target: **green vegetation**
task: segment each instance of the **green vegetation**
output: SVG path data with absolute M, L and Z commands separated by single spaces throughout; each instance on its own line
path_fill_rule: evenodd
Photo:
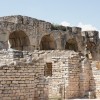
M 51 26 L 51 30 L 59 30 L 66 31 L 66 27 L 61 25 L 56 25 L 52 24 Z

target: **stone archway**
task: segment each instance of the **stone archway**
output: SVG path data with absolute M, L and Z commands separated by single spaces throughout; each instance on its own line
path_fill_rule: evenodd
M 55 50 L 56 47 L 55 42 L 52 36 L 48 35 L 46 35 L 42 37 L 40 45 L 40 50 Z
M 88 41 L 87 43 L 87 47 L 86 47 L 88 52 L 90 52 L 90 53 L 92 57 L 92 58 L 96 58 L 97 54 L 96 45 L 94 42 Z
M 21 31 L 16 31 L 12 32 L 9 36 L 9 41 L 12 49 L 21 50 L 29 50 L 30 42 L 28 37 L 25 32 Z
M 95 50 L 96 50 L 96 44 L 93 42 L 88 41 L 87 44 L 87 49 L 91 51 L 91 52 Z
M 65 49 L 66 50 L 73 50 L 77 52 L 78 50 L 78 45 L 76 40 L 74 39 L 70 39 L 66 42 Z

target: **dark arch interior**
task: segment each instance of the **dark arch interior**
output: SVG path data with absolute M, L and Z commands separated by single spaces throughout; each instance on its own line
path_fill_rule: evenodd
M 46 35 L 44 36 L 43 37 L 41 40 L 40 47 L 41 50 L 55 50 L 55 43 L 53 38 L 49 35 Z
M 89 42 L 91 41 L 87 42 L 87 49 L 91 51 L 95 50 L 96 48 L 95 43 L 93 42 Z
M 11 48 L 18 50 L 28 50 L 30 45 L 30 42 L 28 36 L 24 33 L 26 32 L 20 31 L 14 31 L 14 32 L 10 34 L 9 39 L 9 43 L 10 41 Z
M 66 42 L 65 49 L 66 50 L 73 50 L 77 52 L 78 51 L 78 47 L 77 42 L 75 39 L 70 39 Z
M 95 56 L 96 48 L 96 44 L 94 42 L 88 41 L 87 44 L 87 50 L 90 51 L 92 58 L 96 57 Z

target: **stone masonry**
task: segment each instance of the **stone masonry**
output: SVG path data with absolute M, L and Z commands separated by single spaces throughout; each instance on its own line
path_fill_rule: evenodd
M 0 17 L 0 100 L 59 100 L 74 99 L 81 98 L 92 99 L 96 98 L 100 99 L 100 40 L 98 34 L 100 34 L 96 31 L 86 31 L 82 32 L 80 27 L 66 27 L 59 25 L 54 25 L 50 23 L 25 16 L 18 15 L 16 16 L 12 16 Z
M 72 51 L 64 51 L 54 50 L 52 51 L 34 51 L 32 54 L 32 62 L 27 61 L 28 57 L 16 59 L 14 59 L 8 63 L 4 62 L 0 68 L 1 77 L 0 78 L 1 84 L 0 91 L 1 95 L 0 96 L 1 100 L 15 100 L 19 99 L 20 100 L 38 100 L 59 99 L 63 99 L 61 100 L 68 98 L 76 98 L 80 97 L 80 76 L 80 72 L 81 66 L 79 62 L 79 54 Z M 52 63 L 52 76 L 44 76 L 44 67 L 46 64 L 47 63 Z

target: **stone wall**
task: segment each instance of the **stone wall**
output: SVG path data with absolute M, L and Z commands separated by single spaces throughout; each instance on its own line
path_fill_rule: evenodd
M 91 82 L 91 86 L 90 84 L 91 88 L 89 88 L 93 91 L 95 92 L 93 92 L 95 97 L 98 99 L 100 98 L 100 61 L 94 61 L 91 63 L 92 71 L 92 77 L 90 81 Z
M 90 98 L 89 97 L 89 92 L 91 91 L 90 88 L 90 81 L 92 77 L 91 67 L 90 62 L 87 58 L 84 58 L 84 59 L 81 64 L 82 64 L 81 68 L 80 79 L 80 91 L 81 97 L 85 98 L 84 97 Z
M 20 58 L 16 59 L 14 58 L 12 62 L 8 63 L 5 64 L 7 65 L 1 65 L 0 70 L 0 93 L 0 99 L 3 100 L 44 100 L 48 100 L 57 99 L 57 100 L 61 99 L 61 100 L 69 98 L 76 98 L 80 97 L 80 69 L 81 67 L 79 61 L 79 54 L 72 51 L 61 51 L 57 50 L 55 51 L 36 51 L 32 52 L 32 61 L 28 60 L 27 61 L 28 56 L 24 56 L 24 58 Z M 45 71 L 45 67 L 47 63 L 52 63 L 52 76 L 45 76 L 44 71 Z
M 21 31 L 25 33 L 29 39 L 30 43 L 28 46 L 28 50 L 26 51 L 34 50 L 34 49 L 36 50 L 40 48 L 39 44 L 40 45 L 41 38 L 45 35 L 47 35 L 49 30 L 50 30 L 51 24 L 51 23 L 40 20 L 39 20 L 32 18 L 24 16 L 23 16 L 17 15 L 19 16 L 12 16 L 0 17 L 0 37 L 3 37 L 1 38 L 0 39 L 0 41 L 3 42 L 5 50 L 6 49 L 8 49 L 8 42 L 10 34 L 14 33 L 15 32 L 19 33 Z M 17 41 L 16 41 L 17 43 L 19 42 Z
M 0 73 L 0 100 L 54 100 L 52 99 L 60 100 L 74 98 L 100 98 L 99 77 L 100 77 L 99 73 L 100 65 L 99 59 L 100 61 L 100 40 L 98 34 L 100 34 L 96 31 L 88 31 L 82 32 L 80 27 L 73 27 L 55 26 L 52 24 L 48 22 L 24 16 L 16 15 L 18 16 L 12 16 L 0 17 Z
M 27 65 L 23 64 L 18 64 L 20 65 L 11 65 L 7 66 L 7 65 L 0 67 L 0 99 L 3 100 L 32 100 L 33 97 L 34 99 L 34 72 L 33 67 L 35 66 L 31 66 L 26 64 Z
M 87 49 L 89 49 L 89 51 L 94 59 L 98 59 L 100 58 L 96 55 L 100 54 L 99 51 L 100 46 L 99 45 L 99 36 L 97 31 L 87 31 L 83 32 L 82 33 L 81 28 L 77 27 L 66 27 L 58 25 L 58 29 L 52 29 L 52 24 L 48 22 L 25 16 L 17 15 L 15 16 L 10 16 L 0 17 L 0 49 L 8 49 L 8 40 L 10 40 L 11 48 L 19 50 L 29 51 L 38 50 L 73 50 L 77 52 L 81 51 L 83 54 L 87 44 Z M 60 27 L 63 27 L 64 29 L 63 31 Z M 44 44 L 45 48 L 41 48 Z M 69 44 L 69 45 L 67 48 L 66 45 Z M 45 38 L 45 40 L 42 39 Z M 57 26 L 53 26 L 56 27 L 57 27 Z M 23 34 L 24 36 L 21 35 Z M 26 38 L 28 39 L 25 39 Z M 45 44 L 46 43 L 48 44 Z
M 71 98 L 85 98 L 83 97 L 90 98 L 99 98 L 99 72 L 100 66 L 99 62 L 93 62 L 89 61 L 86 57 L 81 58 L 78 53 L 76 53 L 73 51 L 64 51 L 66 50 L 58 51 L 60 50 L 42 51 L 36 50 L 33 52 L 28 52 L 22 51 L 24 52 L 14 51 L 1 51 L 0 56 L 1 61 L 0 68 L 0 81 L 1 85 L 0 86 L 1 100 L 18 100 L 16 99 L 23 100 L 49 100 L 58 99 L 56 100 L 62 99 L 60 100 Z M 48 70 L 46 69 L 45 71 L 45 66 L 46 68 L 48 63 L 52 65 L 52 68 Z M 21 53 L 25 54 L 21 57 Z

